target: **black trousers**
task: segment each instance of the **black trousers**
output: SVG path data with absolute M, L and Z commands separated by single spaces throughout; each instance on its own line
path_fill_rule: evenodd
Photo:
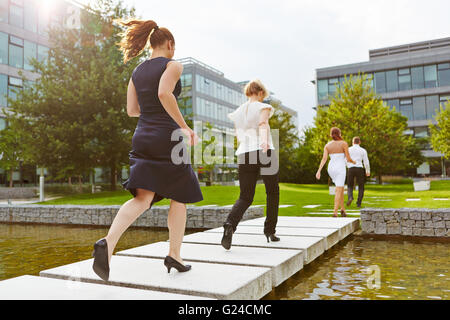
M 356 179 L 358 186 L 358 190 L 359 188 L 358 194 L 357 205 L 361 205 L 363 198 L 364 194 L 365 174 L 365 168 L 353 167 L 348 169 L 348 199 L 354 199 L 353 196 L 354 181 L 356 177 Z
M 264 226 L 264 234 L 275 234 L 275 230 L 278 218 L 279 196 L 279 188 L 278 161 L 269 149 L 266 155 L 262 155 L 262 151 L 256 151 L 239 155 L 239 172 L 240 194 L 239 198 L 233 206 L 230 213 L 227 218 L 226 223 L 230 223 L 235 231 L 245 212 L 253 202 L 257 179 L 261 176 L 265 185 L 267 206 L 266 207 L 266 218 Z M 270 157 L 270 163 L 267 163 L 267 157 Z M 275 169 L 266 170 L 270 167 Z M 267 170 L 269 172 L 263 172 Z

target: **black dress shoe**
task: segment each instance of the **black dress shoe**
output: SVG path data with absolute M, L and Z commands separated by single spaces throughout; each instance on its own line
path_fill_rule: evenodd
M 108 252 L 108 248 L 106 239 L 102 239 L 97 241 L 94 245 L 94 250 L 91 255 L 94 257 L 93 268 L 94 271 L 99 277 L 105 281 L 108 281 L 109 277 L 110 267 L 109 269 Z
M 229 250 L 231 247 L 233 231 L 233 228 L 231 224 L 229 223 L 225 223 L 223 227 L 224 227 L 224 231 L 222 240 L 221 241 L 221 245 L 227 250 Z
M 265 234 L 265 235 L 267 239 L 268 244 L 270 241 L 275 242 L 281 241 L 280 240 L 280 238 L 276 236 L 274 235 L 276 234 Z
M 349 198 L 346 204 L 346 205 L 348 208 L 351 204 L 353 200 L 352 198 Z
M 169 274 L 172 267 L 176 269 L 177 269 L 178 272 L 186 272 L 190 270 L 191 270 L 191 265 L 184 265 L 180 263 L 175 259 L 167 255 L 164 261 L 164 264 L 167 268 Z

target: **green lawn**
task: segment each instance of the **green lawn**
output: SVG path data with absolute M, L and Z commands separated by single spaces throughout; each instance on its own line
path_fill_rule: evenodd
M 414 192 L 412 184 L 372 185 L 366 185 L 365 197 L 363 203 L 363 207 L 409 208 L 418 207 L 435 208 L 450 207 L 450 200 L 444 201 L 436 201 L 432 198 L 445 198 L 450 199 L 450 181 L 433 181 L 431 184 L 431 190 L 423 192 Z M 333 209 L 333 196 L 328 195 L 328 187 L 324 185 L 303 185 L 282 183 L 280 186 L 280 205 L 293 205 L 293 207 L 284 208 L 280 208 L 280 215 L 307 215 L 325 209 Z M 67 204 L 90 205 L 120 205 L 132 197 L 129 192 L 121 190 L 114 192 L 104 192 L 93 194 L 82 194 L 69 196 L 46 202 L 42 204 Z M 199 206 L 206 205 L 232 205 L 239 196 L 239 188 L 234 186 L 212 186 L 208 187 L 202 187 L 204 201 L 194 204 Z M 253 205 L 258 205 L 265 204 L 265 192 L 264 185 L 257 185 L 254 201 Z M 307 205 L 320 205 L 320 207 L 313 209 L 307 209 L 302 207 Z M 156 205 L 167 205 L 170 201 L 164 200 Z M 405 199 L 419 198 L 420 201 L 409 202 Z M 349 209 L 356 209 L 355 201 Z M 355 189 L 354 193 L 355 199 L 358 193 Z

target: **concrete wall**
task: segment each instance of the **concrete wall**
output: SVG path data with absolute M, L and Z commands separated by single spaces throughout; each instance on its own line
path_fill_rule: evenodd
M 361 226 L 363 233 L 368 234 L 400 235 L 411 236 L 440 237 L 450 237 L 450 208 L 442 209 L 403 208 L 401 209 L 374 209 L 368 208 L 361 210 Z
M 0 222 L 15 223 L 35 223 L 58 224 L 93 225 L 98 226 L 110 226 L 120 206 L 96 206 L 52 205 L 0 205 Z M 214 228 L 221 227 L 231 209 L 219 207 L 188 207 L 187 212 L 187 228 Z M 167 222 L 168 206 L 164 206 L 153 208 L 144 212 L 131 226 L 150 227 L 167 227 Z M 249 208 L 244 215 L 243 220 L 247 220 L 257 218 L 264 216 L 264 208 L 258 207 L 253 208 Z

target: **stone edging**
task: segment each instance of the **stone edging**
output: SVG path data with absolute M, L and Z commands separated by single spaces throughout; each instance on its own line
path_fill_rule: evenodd
M 79 205 L 6 205 L 0 204 L 0 222 L 13 223 L 27 223 L 60 224 L 91 225 L 100 226 L 110 226 L 120 206 L 97 206 L 91 205 L 87 206 Z M 203 228 L 207 229 L 221 227 L 231 209 L 227 207 L 200 207 L 188 206 L 187 211 L 187 228 Z M 169 206 L 155 206 L 151 210 L 147 210 L 131 225 L 142 227 L 167 227 L 167 217 Z M 244 213 L 243 220 L 255 219 L 264 216 L 264 208 L 260 207 L 251 207 Z
M 450 237 L 450 208 L 438 209 L 414 208 L 389 209 L 379 208 L 366 208 L 361 210 L 361 227 L 364 234 L 374 234 L 397 235 L 411 236 L 434 237 Z

